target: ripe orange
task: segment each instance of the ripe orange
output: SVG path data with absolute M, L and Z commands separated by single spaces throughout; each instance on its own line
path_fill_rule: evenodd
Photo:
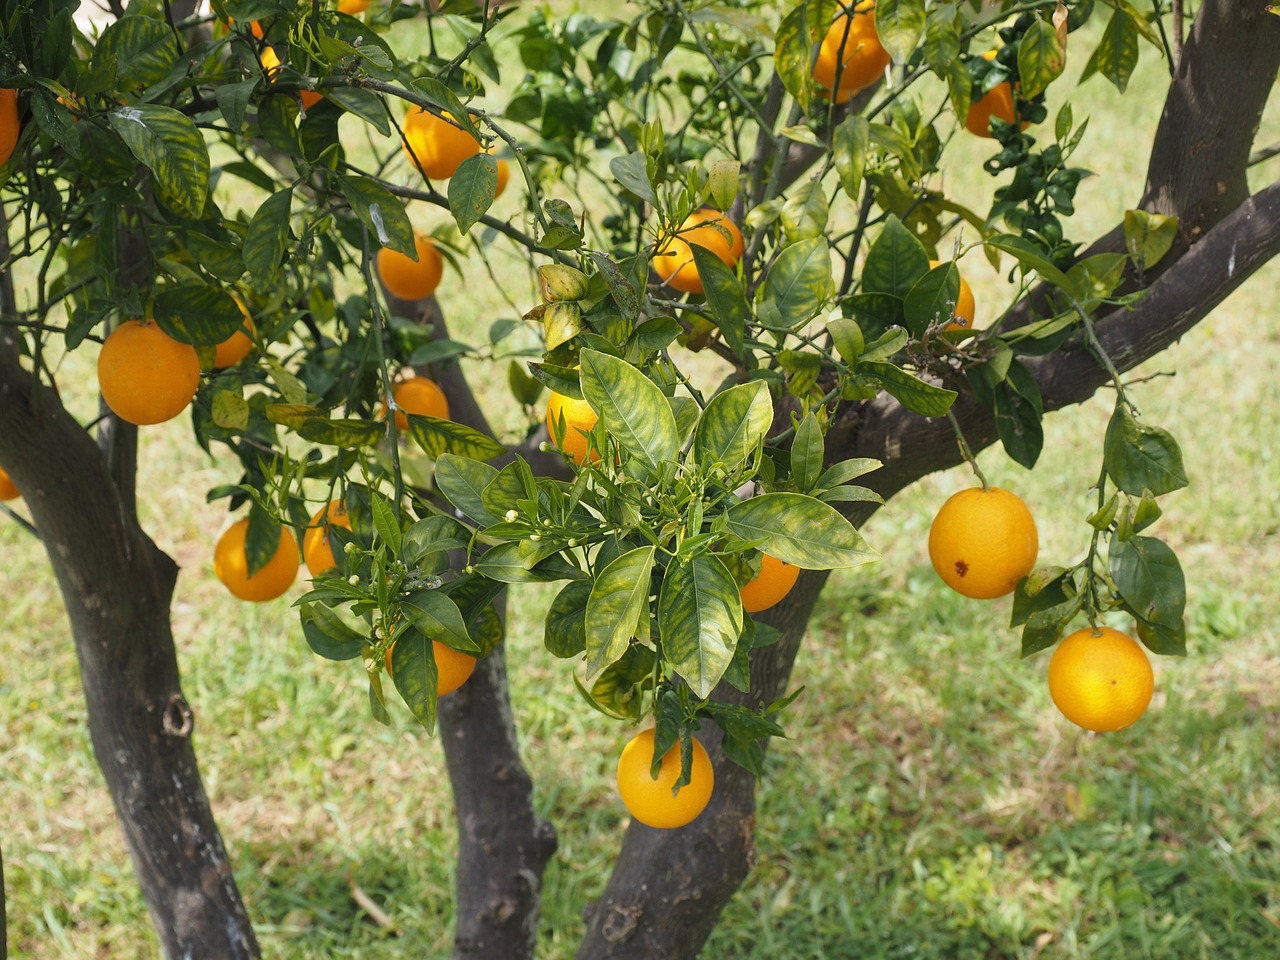
M 244 318 L 244 325 L 224 341 L 216 345 L 213 365 L 214 369 L 220 369 L 237 364 L 247 356 L 253 346 L 252 336 L 256 333 L 256 328 L 246 307 L 238 298 L 234 298 Z
M 556 438 L 559 419 L 564 418 L 564 435 L 558 446 L 573 462 L 582 463 L 588 454 L 588 436 L 598 421 L 598 415 L 585 400 L 577 400 L 552 391 L 549 399 L 546 412 L 546 422 L 553 444 Z M 598 460 L 598 454 L 592 450 L 591 460 Z
M 337 7 L 338 12 L 348 15 L 356 16 L 365 11 L 370 5 L 370 0 L 339 0 Z
M 8 162 L 16 146 L 21 130 L 17 109 L 17 103 L 18 91 L 13 88 L 0 88 L 0 167 Z
M 935 569 L 946 584 L 967 597 L 985 599 L 1000 597 L 1013 591 L 1019 581 L 1033 570 L 1038 550 L 1038 535 L 1034 520 L 1025 503 L 1016 494 L 994 487 L 986 491 L 976 487 L 960 491 L 946 501 L 935 517 L 930 530 L 928 545 L 930 557 Z
M 8 474 L 2 469 L 0 469 L 0 501 L 5 501 L 15 499 L 19 497 L 20 493 L 11 480 Z
M 303 538 L 303 557 L 309 572 L 315 577 L 336 566 L 328 531 L 329 526 L 339 526 L 351 530 L 351 522 L 342 499 L 337 499 L 317 511 L 312 517 Z
M 837 65 L 842 62 L 835 98 L 837 103 L 844 103 L 855 93 L 869 86 L 881 77 L 892 58 L 880 43 L 874 20 L 874 1 L 857 4 L 853 15 L 841 14 L 834 20 L 821 44 L 813 70 L 813 80 L 822 87 L 824 95 L 836 88 Z
M 406 414 L 426 416 L 442 419 L 449 419 L 449 410 L 447 400 L 441 388 L 433 381 L 424 377 L 413 377 L 392 386 L 392 395 L 397 407 L 396 416 L 396 425 L 399 430 L 407 430 L 409 426 Z M 383 418 L 386 414 L 385 402 L 383 408 Z
M 452 176 L 464 160 L 480 152 L 480 145 L 472 135 L 454 124 L 416 106 L 411 106 L 403 121 L 404 149 L 409 158 L 429 180 L 446 179 Z
M 415 231 L 416 260 L 387 247 L 380 248 L 376 258 L 376 265 L 379 276 L 390 295 L 403 300 L 413 301 L 427 298 L 433 294 L 442 278 L 444 264 L 443 257 L 430 237 Z
M 738 227 L 724 213 L 705 207 L 690 215 L 683 223 L 678 234 L 665 241 L 654 255 L 653 267 L 661 279 L 675 289 L 686 292 L 702 293 L 704 288 L 696 267 L 690 245 L 698 245 L 715 253 L 726 265 L 733 267 L 741 258 L 745 249 L 742 235 Z
M 943 329 L 947 331 L 969 329 L 973 327 L 976 310 L 975 300 L 972 291 L 964 277 L 961 275 L 958 295 L 953 310 L 953 321 Z M 934 268 L 940 265 L 940 261 L 929 260 L 930 267 Z
M 1048 673 L 1049 688 L 1054 703 L 1070 721 L 1086 729 L 1098 732 L 1110 732 L 1126 728 L 1138 720 L 1146 710 L 1153 695 L 1154 683 L 1153 671 L 1146 653 L 1136 641 L 1122 632 L 1106 627 L 1081 629 L 1063 639 L 1051 658 Z
M 1008 81 L 993 88 L 975 102 L 971 103 L 965 119 L 965 127 L 979 137 L 992 138 L 990 122 L 993 116 L 1012 124 L 1016 120 L 1014 90 Z M 983 54 L 984 59 L 993 60 L 998 52 L 993 49 Z M 1029 126 L 1029 121 L 1022 121 L 1021 130 Z
M 714 786 L 714 770 L 706 750 L 696 738 L 692 739 L 693 754 L 690 782 L 673 795 L 672 790 L 682 768 L 678 742 L 663 756 L 657 780 L 651 776 L 651 765 L 655 751 L 655 730 L 650 728 L 636 735 L 623 749 L 617 765 L 617 785 L 620 796 L 631 815 L 645 825 L 657 828 L 677 828 L 692 822 L 708 805 Z
M 164 422 L 178 415 L 189 405 L 198 388 L 200 379 L 199 361 L 194 347 L 174 340 L 149 321 L 131 320 L 119 325 L 105 340 L 98 359 L 98 382 L 103 398 L 112 411 L 123 420 L 140 425 Z
M 744 612 L 751 613 L 760 612 L 774 606 L 784 598 L 794 586 L 799 576 L 800 568 L 780 560 L 768 554 L 762 554 L 760 573 L 740 589 Z
M 269 79 L 273 81 L 281 71 L 282 67 L 280 59 L 272 47 L 268 46 L 261 52 L 261 63 Z M 309 109 L 323 99 L 323 95 L 318 92 L 304 89 L 297 92 L 305 109 Z
M 214 568 L 217 577 L 233 595 L 242 600 L 260 602 L 272 600 L 284 594 L 293 583 L 299 566 L 297 542 L 292 532 L 286 527 L 281 527 L 277 549 L 269 561 L 253 575 L 249 576 L 245 545 L 249 522 L 247 518 L 235 523 L 224 532 L 215 547 Z
M 499 158 L 496 163 L 497 169 L 497 183 L 495 191 L 495 199 L 504 192 L 508 184 L 510 176 L 510 169 L 508 161 Z
M 455 650 L 433 639 L 433 651 L 438 674 L 437 689 L 437 696 L 442 697 L 455 691 L 469 679 L 478 661 L 475 657 Z M 392 652 L 396 643 L 392 643 L 388 648 L 385 655 L 385 662 L 388 675 L 392 676 Z

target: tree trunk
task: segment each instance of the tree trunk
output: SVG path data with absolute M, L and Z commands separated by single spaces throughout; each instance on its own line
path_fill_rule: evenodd
M 456 692 L 439 700 L 439 727 L 457 813 L 459 844 L 456 877 L 454 959 L 478 958 L 531 960 L 535 953 L 543 874 L 557 847 L 556 830 L 533 809 L 533 781 L 521 762 L 502 645 L 478 663 L 472 677 Z M 452 420 L 492 435 L 491 429 L 457 363 L 430 372 L 446 394 Z M 434 339 L 448 337 L 443 315 L 434 297 L 416 305 L 388 297 L 394 312 L 431 324 Z M 563 470 L 564 464 L 530 449 L 536 470 Z M 505 593 L 494 603 L 505 625 Z
M 137 527 L 127 498 L 119 496 L 98 446 L 62 407 L 55 393 L 41 385 L 20 365 L 14 340 L 0 337 L 0 462 L 23 494 L 61 588 L 80 663 L 93 748 L 109 788 L 132 861 L 166 957 L 238 960 L 260 955 L 199 776 L 191 740 L 193 715 L 182 693 L 169 619 L 169 605 L 178 567 Z

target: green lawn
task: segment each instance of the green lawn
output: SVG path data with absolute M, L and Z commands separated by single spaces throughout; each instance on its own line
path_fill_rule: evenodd
M 951 491 L 972 482 L 963 470 L 932 477 L 891 502 L 863 531 L 885 562 L 832 579 L 793 675 L 807 689 L 784 719 L 791 738 L 772 747 L 760 794 L 758 863 L 705 953 L 709 958 L 902 958 L 1261 958 L 1280 955 L 1280 723 L 1280 591 L 1280 493 L 1277 489 L 1280 334 L 1273 318 L 1280 271 L 1274 264 L 1142 374 L 1170 373 L 1134 389 L 1145 416 L 1181 441 L 1192 487 L 1171 497 L 1156 531 L 1177 548 L 1189 580 L 1190 656 L 1156 663 L 1157 696 L 1146 718 L 1119 735 L 1084 734 L 1056 714 L 1044 683 L 1048 653 L 1021 662 L 1006 601 L 966 601 L 944 588 L 930 569 L 924 545 L 932 512 Z M 210 556 L 226 512 L 203 501 L 208 487 L 238 479 L 233 462 L 198 454 L 184 422 L 144 430 L 139 475 L 143 525 L 182 566 L 172 615 L 187 695 L 197 713 L 197 749 L 206 783 L 266 956 L 287 959 L 445 957 L 451 944 L 454 817 L 440 749 L 401 709 L 388 729 L 369 719 L 362 671 L 312 656 L 286 600 L 260 606 L 237 603 L 213 580 Z M 0 804 L 12 956 L 23 958 L 153 958 L 158 950 L 89 746 L 73 645 L 41 545 L 0 517 Z M 582 929 L 581 909 L 601 889 L 627 819 L 611 788 L 611 768 L 630 731 L 582 707 L 565 664 L 544 654 L 538 622 L 550 594 L 526 589 L 512 605 L 509 652 L 516 716 L 539 807 L 560 830 L 560 849 L 547 872 L 539 957 L 571 958 Z M 1088 547 L 1089 486 L 1097 473 L 1109 396 L 1049 419 L 1045 456 L 1032 474 L 991 450 L 980 458 L 991 481 L 1020 491 L 1040 521 L 1043 562 L 1073 563 Z M 1095 77 L 1081 102 L 1098 111 L 1079 160 L 1101 174 L 1081 187 L 1080 237 L 1114 222 L 1137 196 L 1160 91 L 1142 96 L 1122 120 L 1103 123 L 1115 92 Z M 463 334 L 512 313 L 475 261 L 440 299 Z M 79 355 L 60 367 L 71 405 L 87 419 L 93 403 L 91 358 Z M 991 191 L 977 167 L 990 145 L 965 139 L 947 186 Z M 994 311 L 1002 290 L 998 275 L 976 263 L 972 279 L 981 310 Z M 354 884 L 392 917 L 398 936 L 375 926 L 353 896 Z M 501 406 L 504 369 L 483 389 Z

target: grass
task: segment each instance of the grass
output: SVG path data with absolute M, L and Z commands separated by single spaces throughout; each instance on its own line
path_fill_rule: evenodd
M 1279 494 L 1274 482 L 1280 338 L 1271 319 L 1277 271 L 1272 265 L 1145 372 L 1178 371 L 1135 389 L 1145 416 L 1180 438 L 1193 486 L 1171 498 L 1156 531 L 1177 548 L 1189 578 L 1190 656 L 1157 662 L 1157 700 L 1135 728 L 1105 738 L 1075 730 L 1053 710 L 1044 683 L 1047 654 L 1020 662 L 1006 602 L 969 602 L 943 589 L 929 567 L 923 543 L 933 509 L 953 490 L 972 482 L 962 470 L 930 477 L 880 511 L 864 532 L 886 560 L 870 570 L 833 577 L 793 676 L 807 690 L 785 719 L 791 737 L 773 748 L 759 795 L 758 862 L 705 953 L 716 958 L 1260 958 L 1280 951 L 1280 782 L 1275 705 L 1280 702 Z M 145 430 L 140 463 L 142 522 L 183 567 L 172 612 L 186 692 L 197 713 L 197 749 L 205 781 L 266 955 L 285 959 L 443 957 L 450 948 L 454 816 L 439 749 L 401 709 L 388 729 L 369 720 L 359 670 L 321 661 L 308 651 L 287 602 L 255 606 L 234 602 L 211 578 L 210 552 L 226 513 L 203 501 L 208 487 L 237 479 L 234 463 L 199 456 L 179 423 Z M 86 735 L 78 672 L 64 614 L 41 547 L 12 523 L 0 522 L 0 730 L 0 804 L 12 956 L 24 958 L 154 958 L 158 951 Z M 601 890 L 626 821 L 610 787 L 613 760 L 629 732 L 582 708 L 564 665 L 542 652 L 538 623 L 551 594 L 527 589 L 512 606 L 509 651 L 516 716 L 540 811 L 557 823 L 561 846 L 546 874 L 539 957 L 570 958 L 582 931 L 581 908 Z M 1046 421 L 1046 456 L 1031 474 L 989 450 L 981 460 L 992 481 L 1019 490 L 1038 514 L 1044 562 L 1073 562 L 1087 546 L 1086 516 L 1110 402 L 1105 396 Z M 1108 125 L 1114 94 L 1096 78 L 1085 91 L 1095 113 L 1085 151 L 1100 176 L 1082 187 L 1081 236 L 1113 222 L 1137 194 L 1145 151 L 1132 145 L 1154 97 L 1134 81 L 1139 104 Z M 460 285 L 441 294 L 446 311 L 468 330 L 510 313 L 474 262 Z M 991 183 L 977 169 L 990 145 L 964 139 L 949 184 L 989 194 Z M 91 362 L 77 354 L 60 368 L 73 408 L 89 417 Z M 354 884 L 389 914 L 400 936 L 380 930 L 355 901 Z M 999 279 L 977 263 L 972 279 L 981 305 L 998 303 Z M 501 371 L 490 392 L 501 405 Z

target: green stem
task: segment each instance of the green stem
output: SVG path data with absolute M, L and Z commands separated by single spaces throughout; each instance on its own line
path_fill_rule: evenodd
M 948 409 L 947 418 L 952 427 L 957 439 L 958 445 L 963 457 L 969 465 L 980 482 L 983 492 L 989 492 L 990 486 L 987 479 L 978 464 L 975 457 L 964 436 L 958 421 L 952 409 Z

